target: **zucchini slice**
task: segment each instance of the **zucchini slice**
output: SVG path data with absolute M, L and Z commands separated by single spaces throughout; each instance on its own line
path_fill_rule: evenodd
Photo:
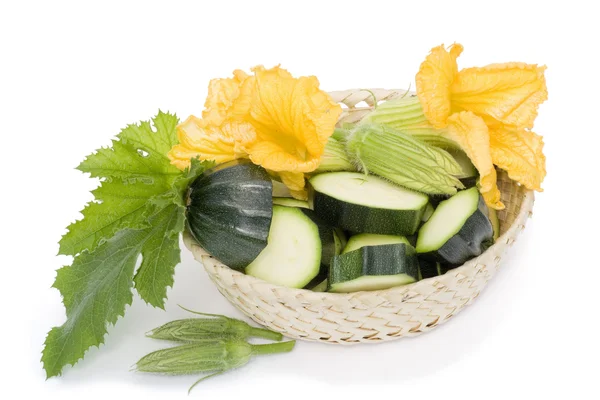
M 376 246 L 381 245 L 402 243 L 406 244 L 410 244 L 406 237 L 401 236 L 370 234 L 364 234 L 351 236 L 347 243 L 347 244 L 342 253 L 343 254 L 351 252 L 359 249 L 366 246 Z
M 430 278 L 436 276 L 442 275 L 441 268 L 441 264 L 438 262 L 424 259 L 420 258 L 419 261 L 419 280 Z
M 318 226 L 301 209 L 275 205 L 273 209 L 273 216 L 268 238 L 268 244 L 255 260 L 246 267 L 246 274 L 259 278 L 271 283 L 294 288 L 303 288 L 316 277 L 320 270 L 322 246 Z
M 411 235 L 417 230 L 428 201 L 428 196 L 395 185 L 375 176 L 352 172 L 334 172 L 316 175 L 309 180 L 311 192 L 310 202 L 317 215 L 332 226 L 336 226 L 348 231 L 358 233 L 369 233 L 393 235 Z
M 423 223 L 428 221 L 435 209 L 434 206 L 430 203 L 428 203 L 422 216 L 421 220 Z
M 462 172 L 461 174 L 457 176 L 466 189 L 467 188 L 475 187 L 479 178 L 479 174 L 477 170 L 472 163 L 469 157 L 462 150 L 456 149 L 447 149 L 448 153 L 450 153 L 457 162 L 461 168 Z
M 314 292 L 324 292 L 326 291 L 328 286 L 328 282 L 326 278 L 325 280 L 314 286 L 311 290 Z
M 205 172 L 190 185 L 186 217 L 190 233 L 203 249 L 216 258 L 233 269 L 242 270 L 259 255 L 266 246 L 272 215 L 272 184 L 270 176 L 265 169 L 252 163 L 248 160 L 235 160 L 217 166 Z
M 295 207 L 309 209 L 309 205 L 307 201 L 300 200 L 292 198 L 282 197 L 274 197 L 273 200 L 273 204 L 275 205 L 279 205 L 291 207 Z
M 418 261 L 415 250 L 404 237 L 383 235 L 362 234 L 351 237 L 344 251 L 341 255 L 334 257 L 329 271 L 328 284 L 328 292 L 348 292 L 378 290 L 415 282 L 418 278 Z
M 430 219 L 420 228 L 416 248 L 417 252 L 420 253 L 420 258 L 452 265 L 459 265 L 474 257 L 478 256 L 492 244 L 493 229 L 488 216 L 487 208 L 476 187 L 467 190 L 461 191 L 447 200 L 440 202 Z

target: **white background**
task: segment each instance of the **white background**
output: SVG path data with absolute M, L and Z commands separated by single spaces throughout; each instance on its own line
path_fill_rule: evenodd
M 458 65 L 464 67 L 511 61 L 546 64 L 550 100 L 541 107 L 535 130 L 545 136 L 548 175 L 526 230 L 504 260 L 503 267 L 476 302 L 446 324 L 422 336 L 379 345 L 346 347 L 300 342 L 291 354 L 255 359 L 246 367 L 203 383 L 192 392 L 192 398 L 268 398 L 454 399 L 549 397 L 598 398 L 599 345 L 598 330 L 600 264 L 598 230 L 598 162 L 600 158 L 600 66 L 598 53 L 600 33 L 592 1 L 542 2 L 445 2 L 317 1 L 264 1 L 126 2 L 2 1 L 0 8 L 0 214 L 0 291 L 2 310 L 0 317 L 0 397 L 5 399 L 36 398 L 56 399 L 157 398 L 183 398 L 195 377 L 157 377 L 127 372 L 136 359 L 162 345 L 142 336 L 150 328 L 185 315 L 176 304 L 204 311 L 242 317 L 213 287 L 202 268 L 184 249 L 165 311 L 150 308 L 137 299 L 107 337 L 106 344 L 88 352 L 84 361 L 64 371 L 64 377 L 46 380 L 39 358 L 48 328 L 64 323 L 65 315 L 58 291 L 50 288 L 57 268 L 70 262 L 66 256 L 57 257 L 57 242 L 91 195 L 95 182 L 74 169 L 86 154 L 108 143 L 126 124 L 151 117 L 160 109 L 175 112 L 182 118 L 201 111 L 209 78 L 228 76 L 234 68 L 280 64 L 296 75 L 317 74 L 325 91 L 355 87 L 408 87 L 430 47 L 457 41 L 466 46 Z

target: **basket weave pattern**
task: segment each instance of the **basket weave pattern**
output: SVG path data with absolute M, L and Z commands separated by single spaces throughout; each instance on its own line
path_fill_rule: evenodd
M 441 276 L 422 280 L 412 284 L 384 290 L 344 294 L 311 292 L 307 290 L 287 288 L 271 284 L 228 268 L 205 252 L 188 233 L 184 234 L 184 243 L 192 252 L 196 260 L 201 262 L 220 292 L 241 311 L 258 323 L 292 338 L 342 344 L 377 342 L 415 335 L 428 331 L 445 322 L 474 300 L 496 272 L 504 252 L 512 245 L 530 217 L 534 201 L 534 194 L 509 179 L 507 175 L 499 170 L 498 183 L 506 208 L 498 213 L 501 235 L 494 245 L 481 255 Z M 405 90 L 364 89 L 330 92 L 332 98 L 345 106 L 340 122 L 355 122 L 361 119 L 375 103 L 408 95 Z M 363 100 L 367 106 L 356 107 Z

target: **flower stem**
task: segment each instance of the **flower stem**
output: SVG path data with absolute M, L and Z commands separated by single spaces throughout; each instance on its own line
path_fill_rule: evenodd
M 252 327 L 251 327 L 249 332 L 249 336 L 267 339 L 269 340 L 280 341 L 282 340 L 283 336 L 281 333 L 271 331 L 267 329 Z
M 294 348 L 295 342 L 294 340 L 290 341 L 276 343 L 262 344 L 252 345 L 252 353 L 255 355 L 273 354 L 278 353 L 290 352 Z

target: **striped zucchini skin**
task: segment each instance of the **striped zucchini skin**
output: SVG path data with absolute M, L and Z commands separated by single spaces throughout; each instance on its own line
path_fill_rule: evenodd
M 188 226 L 192 235 L 202 248 L 223 263 L 236 270 L 242 270 L 255 259 L 266 246 L 272 217 L 272 181 L 267 171 L 247 160 L 235 160 L 218 166 L 207 171 L 195 180 L 190 187 L 186 213 Z
M 357 204 L 348 203 L 311 189 L 310 194 L 312 201 L 313 208 L 317 216 L 332 226 L 335 226 L 354 233 L 368 233 L 405 236 L 414 234 L 419 227 L 426 204 L 421 208 L 416 210 L 395 210 L 369 207 Z
M 493 244 L 493 230 L 492 225 L 487 215 L 487 207 L 480 195 L 478 207 L 472 215 L 468 217 L 461 229 L 436 250 L 418 254 L 420 258 L 431 261 L 438 262 L 452 266 L 458 266 L 475 257 L 479 256 Z
M 365 246 L 353 251 L 336 256 L 333 259 L 328 278 L 328 284 L 330 288 L 337 284 L 354 280 L 366 276 L 390 276 L 404 274 L 414 278 L 415 282 L 418 278 L 418 271 L 419 265 L 415 249 L 411 246 L 404 243 L 398 243 L 394 244 L 373 246 Z

